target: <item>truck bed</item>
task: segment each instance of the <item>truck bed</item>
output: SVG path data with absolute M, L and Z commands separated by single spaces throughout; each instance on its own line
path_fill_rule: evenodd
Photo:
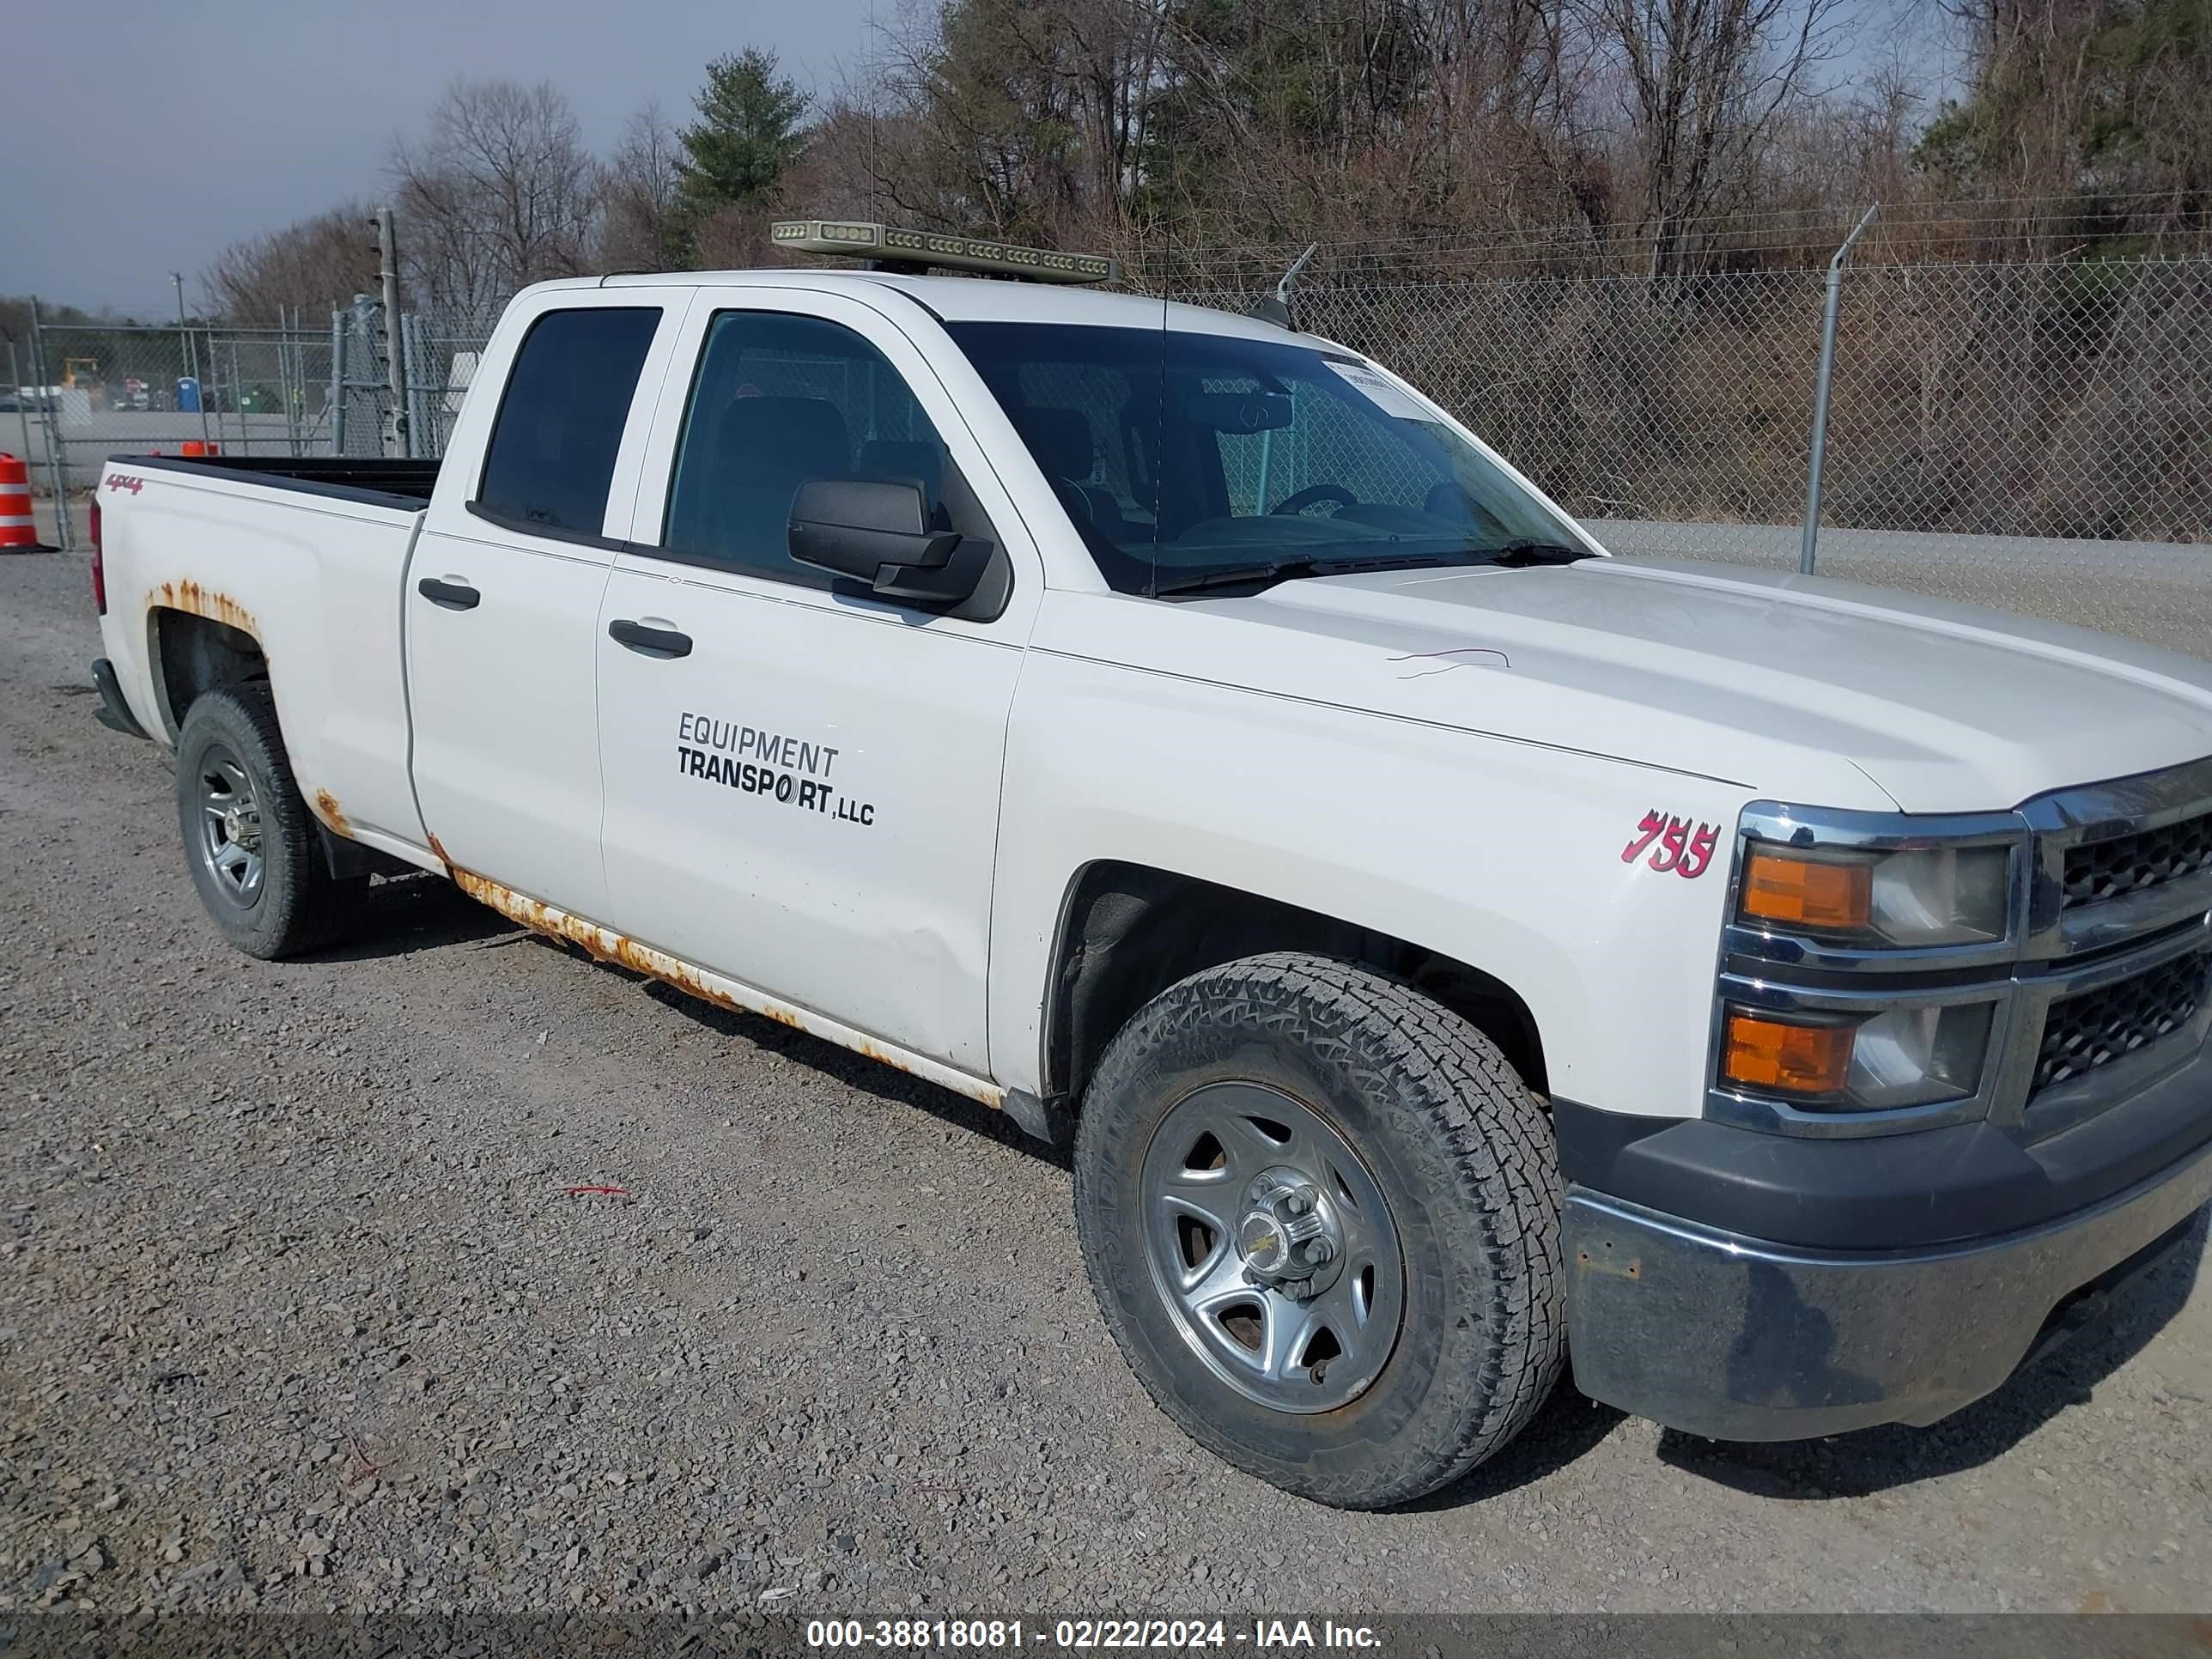
M 408 773 L 409 736 L 402 630 L 405 573 L 439 469 L 437 462 L 319 457 L 196 458 L 117 454 L 107 464 L 100 493 L 104 645 L 119 690 L 141 729 L 173 741 L 165 685 L 207 656 L 258 655 L 280 713 L 290 763 L 301 794 L 333 833 L 404 857 L 424 838 Z
M 368 501 L 410 511 L 421 511 L 426 506 L 441 465 L 438 459 L 396 459 L 336 457 L 217 457 L 204 459 L 118 453 L 109 459 L 139 471 L 152 469 L 234 478 L 271 488 Z

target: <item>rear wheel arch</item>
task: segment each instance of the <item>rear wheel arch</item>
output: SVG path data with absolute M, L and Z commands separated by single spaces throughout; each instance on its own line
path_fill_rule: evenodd
M 147 611 L 148 654 L 159 715 L 173 747 L 178 739 L 193 701 L 210 691 L 269 679 L 269 660 L 258 638 L 242 628 L 180 608 L 155 605 Z
M 173 751 L 181 741 L 184 726 L 194 703 L 213 691 L 244 690 L 268 693 L 274 705 L 269 660 L 258 636 L 242 627 L 181 608 L 155 605 L 148 611 L 148 658 L 159 716 Z M 401 873 L 410 867 L 334 830 L 329 814 L 335 807 L 311 805 L 309 811 L 324 865 L 332 878 L 349 880 L 373 873 Z
M 1354 963 L 1406 983 L 1468 1021 L 1491 1040 L 1540 1097 L 1548 1088 L 1541 1033 L 1526 1001 L 1509 983 L 1473 963 L 1386 932 L 1251 892 L 1152 866 L 1098 860 L 1075 872 L 1065 889 L 1050 954 L 1042 1007 L 1040 1073 L 1056 1121 L 1072 1121 L 1100 1058 L 1118 1032 L 1152 997 L 1191 975 L 1243 958 L 1272 952 L 1299 951 Z

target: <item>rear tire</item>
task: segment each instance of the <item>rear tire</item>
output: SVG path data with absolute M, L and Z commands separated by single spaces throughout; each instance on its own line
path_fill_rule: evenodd
M 1075 1218 L 1087 1268 L 1105 1321 L 1148 1393 L 1190 1437 L 1234 1465 L 1286 1490 L 1340 1507 L 1370 1510 L 1411 1501 L 1455 1480 L 1505 1445 L 1533 1417 L 1559 1377 L 1565 1351 L 1559 1179 L 1550 1128 L 1534 1097 L 1494 1045 L 1467 1022 L 1404 985 L 1351 963 L 1278 953 L 1237 961 L 1184 979 L 1139 1010 L 1105 1052 L 1085 1098 L 1075 1147 Z
M 330 873 L 316 824 L 296 786 L 284 747 L 273 699 L 265 684 L 255 682 L 206 692 L 190 703 L 176 751 L 176 797 L 187 866 L 202 902 L 226 938 L 241 951 L 262 959 L 276 959 L 325 945 L 340 937 L 355 921 L 365 879 L 341 882 Z

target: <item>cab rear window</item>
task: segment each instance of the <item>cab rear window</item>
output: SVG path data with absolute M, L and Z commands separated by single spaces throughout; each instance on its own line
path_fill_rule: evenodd
M 597 537 L 602 531 L 614 466 L 643 362 L 662 315 L 659 307 L 592 307 L 547 312 L 532 325 L 515 357 L 495 422 L 477 495 L 477 507 L 495 518 L 526 526 Z

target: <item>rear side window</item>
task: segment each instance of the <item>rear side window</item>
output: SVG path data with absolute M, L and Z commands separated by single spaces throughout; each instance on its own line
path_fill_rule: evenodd
M 532 325 L 514 361 L 491 434 L 478 495 L 478 506 L 500 519 L 550 530 L 596 536 L 602 532 L 613 468 L 643 362 L 662 314 L 659 307 L 592 307 L 546 313 Z

